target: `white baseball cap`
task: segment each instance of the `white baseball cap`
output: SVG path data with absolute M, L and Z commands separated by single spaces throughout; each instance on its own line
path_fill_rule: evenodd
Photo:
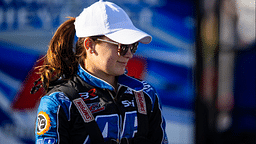
M 76 35 L 78 37 L 87 37 L 91 36 L 104 35 L 114 41 L 123 44 L 130 44 L 134 43 L 138 41 L 142 43 L 147 44 L 151 42 L 152 38 L 151 36 L 135 27 L 130 19 L 123 9 L 111 2 L 105 2 L 101 0 L 84 9 L 81 14 L 77 17 L 76 18 L 74 25 L 75 25 Z

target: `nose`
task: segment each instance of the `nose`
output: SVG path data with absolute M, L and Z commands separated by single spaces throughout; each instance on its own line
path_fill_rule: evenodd
M 124 57 L 129 58 L 129 59 L 133 57 L 133 53 L 132 53 L 130 48 L 129 48 L 125 55 L 124 56 Z

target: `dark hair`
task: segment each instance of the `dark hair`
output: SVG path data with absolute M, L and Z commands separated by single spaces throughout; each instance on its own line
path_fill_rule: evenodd
M 76 73 L 78 68 L 78 65 L 81 64 L 83 65 L 83 61 L 86 57 L 86 52 L 83 43 L 85 38 L 78 38 L 78 40 L 74 48 L 75 26 L 74 27 L 75 18 L 73 17 L 68 17 L 71 19 L 69 19 L 59 26 L 59 27 L 56 31 L 49 44 L 48 50 L 46 55 L 41 59 L 38 61 L 43 60 L 43 65 L 36 67 L 36 69 L 40 69 L 39 70 L 38 74 L 40 74 L 40 80 L 39 80 L 35 82 L 41 81 L 42 82 L 35 91 L 35 86 L 32 88 L 31 93 L 32 93 L 36 92 L 39 88 L 43 86 L 46 91 L 47 91 L 52 82 L 53 82 L 60 79 L 65 80 L 71 79 Z M 90 37 L 94 40 L 98 37 L 96 36 L 92 37 Z

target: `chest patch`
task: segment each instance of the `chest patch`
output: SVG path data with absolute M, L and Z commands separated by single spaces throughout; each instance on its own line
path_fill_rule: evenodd
M 105 110 L 105 107 L 100 103 L 102 102 L 97 102 L 93 103 L 87 104 L 88 108 L 90 109 L 91 113 L 95 113 Z
M 91 89 L 87 92 L 83 92 L 79 93 L 80 97 L 85 101 L 95 100 L 96 99 L 100 97 L 96 95 L 96 89 L 94 88 L 92 89 Z
M 135 92 L 135 96 L 137 104 L 138 110 L 139 113 L 147 115 L 146 106 L 145 98 L 143 92 Z
M 90 111 L 90 110 L 82 99 L 83 98 L 79 98 L 74 100 L 73 101 L 73 102 L 77 108 L 83 119 L 85 123 L 86 123 L 90 122 L 94 120 L 94 118 L 91 112 Z

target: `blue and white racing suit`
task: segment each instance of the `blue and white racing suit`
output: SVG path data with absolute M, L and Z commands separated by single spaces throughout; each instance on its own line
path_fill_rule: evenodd
M 79 78 L 81 83 L 83 84 L 83 88 L 79 88 L 79 95 L 86 104 L 94 118 L 100 130 L 105 141 L 112 139 L 116 140 L 117 142 L 123 138 L 133 139 L 138 131 L 147 131 L 145 138 L 153 144 L 167 144 L 168 142 L 165 130 L 165 121 L 161 113 L 161 108 L 157 94 L 153 87 L 147 83 L 128 76 L 124 74 L 118 77 L 118 90 L 115 92 L 113 87 L 106 82 L 88 73 L 80 65 L 76 77 Z M 35 128 L 36 144 L 59 144 L 57 143 L 66 144 L 85 144 L 90 143 L 90 139 L 88 135 L 88 131 L 92 131 L 95 129 L 86 129 L 84 126 L 84 120 L 72 100 L 63 92 L 51 90 L 51 92 L 41 98 L 39 107 L 38 108 L 36 124 Z M 141 123 L 143 123 L 143 119 L 137 117 L 139 111 L 145 112 L 148 123 L 146 128 L 139 128 Z M 137 91 L 143 91 L 144 99 L 138 101 L 135 97 Z M 143 110 L 143 105 L 147 107 Z

